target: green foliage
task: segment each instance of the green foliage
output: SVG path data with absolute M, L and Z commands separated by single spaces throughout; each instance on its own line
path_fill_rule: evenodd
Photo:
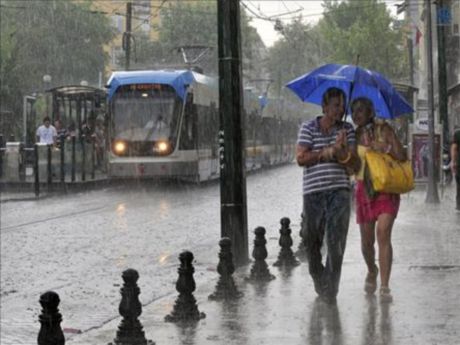
M 176 47 L 198 45 L 212 47 L 211 53 L 206 55 L 199 63 L 204 69 L 206 73 L 217 74 L 218 67 L 217 62 L 217 41 L 218 37 L 217 6 L 217 1 L 177 1 L 166 4 L 161 10 L 161 24 L 158 28 L 159 42 L 148 42 L 144 39 L 139 39 L 138 65 L 164 65 L 171 64 L 176 65 L 183 64 L 182 56 L 177 51 Z M 243 56 L 243 68 L 249 70 L 260 68 L 261 57 L 258 48 L 263 44 L 256 30 L 249 25 L 250 19 L 242 9 L 240 18 L 241 24 L 242 50 Z M 189 60 L 193 60 L 194 56 L 188 55 Z
M 384 4 L 376 0 L 349 1 L 323 0 L 324 16 L 316 25 L 312 26 L 302 23 L 304 18 L 300 17 L 281 28 L 282 37 L 270 48 L 267 61 L 268 69 L 271 76 L 275 81 L 272 91 L 276 96 L 281 95 L 284 85 L 289 81 L 325 63 L 356 64 L 358 55 L 360 66 L 378 71 L 393 80 L 407 78 L 408 68 L 407 54 L 403 46 L 403 32 L 393 28 L 393 20 Z
M 275 82 L 273 88 L 271 89 L 275 96 L 281 95 L 284 85 L 289 81 L 299 76 L 316 67 L 322 63 L 323 51 L 323 45 L 322 38 L 316 28 L 304 23 L 301 16 L 291 23 L 284 26 L 281 32 L 282 36 L 269 50 L 268 54 L 267 65 L 270 76 Z
M 90 10 L 91 1 L 76 3 L 64 0 L 46 0 L 20 1 L 10 0 L 1 2 L 0 21 L 1 25 L 0 74 L 1 84 L 0 95 L 3 107 L 10 109 L 20 115 L 23 95 L 43 91 L 43 77 L 46 73 L 52 77 L 51 83 L 48 87 L 66 84 L 78 83 L 82 80 L 86 80 L 91 84 L 97 83 L 100 72 L 104 73 L 104 64 L 107 57 L 103 49 L 103 45 L 109 42 L 113 36 L 111 27 L 105 15 Z
M 318 23 L 318 27 L 325 43 L 326 62 L 348 64 L 358 64 L 363 67 L 375 70 L 393 79 L 400 79 L 406 76 L 408 68 L 407 54 L 403 48 L 403 31 L 393 29 L 393 20 L 385 4 L 376 0 L 348 1 L 324 0 L 323 5 L 325 10 L 323 19 Z

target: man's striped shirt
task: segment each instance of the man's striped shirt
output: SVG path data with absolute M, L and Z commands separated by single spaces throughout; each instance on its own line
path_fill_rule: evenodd
M 327 190 L 342 188 L 350 188 L 350 182 L 344 166 L 336 162 L 332 161 L 330 162 L 322 162 L 308 167 L 304 167 L 303 176 L 303 195 Z M 309 148 L 312 152 L 319 151 L 325 147 L 335 144 L 337 134 L 340 129 L 346 129 L 347 133 L 347 141 L 349 145 L 356 145 L 355 132 L 352 125 L 346 122 L 342 122 L 331 129 L 330 133 L 326 134 L 322 133 L 320 127 L 320 116 L 315 119 L 303 122 L 300 129 L 298 136 L 297 144 Z

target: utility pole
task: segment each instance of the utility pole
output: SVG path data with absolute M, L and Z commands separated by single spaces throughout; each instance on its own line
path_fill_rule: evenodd
M 425 0 L 425 9 L 426 13 L 425 20 L 426 30 L 425 40 L 427 60 L 427 82 L 428 104 L 428 151 L 429 155 L 428 164 L 428 177 L 427 192 L 425 202 L 428 203 L 440 203 L 437 187 L 435 176 L 435 154 L 434 111 L 433 80 L 432 33 L 431 6 L 431 0 Z
M 221 218 L 221 237 L 230 237 L 236 265 L 241 266 L 248 262 L 247 206 L 246 201 L 246 186 L 243 126 L 244 126 L 241 54 L 240 14 L 239 0 L 218 0 L 218 48 L 219 70 L 219 113 L 220 119 L 219 142 L 220 168 Z
M 448 147 L 449 141 L 448 105 L 447 86 L 446 52 L 445 41 L 445 27 L 446 23 L 444 22 L 440 13 L 444 8 L 445 0 L 438 0 L 436 4 L 437 12 L 437 29 L 438 51 L 438 72 L 439 94 L 438 100 L 439 104 L 439 109 L 440 119 L 442 124 L 443 138 L 443 147 Z
M 131 2 L 127 2 L 126 15 L 126 27 L 125 31 L 123 35 L 123 40 L 122 44 L 123 48 L 125 51 L 125 70 L 129 70 L 130 66 L 130 58 L 131 42 L 132 10 L 132 4 Z

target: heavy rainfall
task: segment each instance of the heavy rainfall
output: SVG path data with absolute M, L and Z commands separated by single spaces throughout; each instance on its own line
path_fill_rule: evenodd
M 239 0 L 195 1 L 158 0 L 0 0 L 0 345 L 38 344 L 252 344 L 457 344 L 460 336 L 460 103 L 460 0 L 365 0 L 271 1 Z

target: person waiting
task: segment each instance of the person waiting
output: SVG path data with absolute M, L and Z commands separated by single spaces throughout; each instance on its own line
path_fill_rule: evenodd
M 41 143 L 50 144 L 56 144 L 57 132 L 55 127 L 51 125 L 51 121 L 49 117 L 47 115 L 43 120 L 43 124 L 37 128 L 36 134 L 37 140 L 37 142 Z

